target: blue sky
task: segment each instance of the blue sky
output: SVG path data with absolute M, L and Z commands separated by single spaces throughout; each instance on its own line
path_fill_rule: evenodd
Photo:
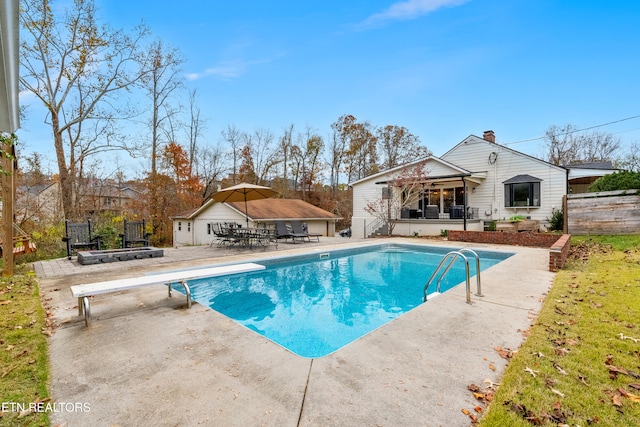
M 284 128 L 293 123 L 300 131 L 307 125 L 328 138 L 331 123 L 345 113 L 377 126 L 396 125 L 407 127 L 436 155 L 441 155 L 470 134 L 481 135 L 484 130 L 494 129 L 498 142 L 532 155 L 542 154 L 541 141 L 527 141 L 543 135 L 548 126 L 572 123 L 581 129 L 617 121 L 597 129 L 620 136 L 625 146 L 640 141 L 640 1 L 543 0 L 409 0 L 405 1 L 381 0 L 228 1 L 95 0 L 102 17 L 110 26 L 129 28 L 143 20 L 157 37 L 181 50 L 187 60 L 183 66 L 188 88 L 198 89 L 202 117 L 208 121 L 201 143 L 218 144 L 221 131 L 231 124 L 248 133 L 258 128 L 268 129 L 278 138 Z M 51 145 L 39 125 L 42 121 L 34 109 L 19 134 L 27 152 L 36 150 L 47 154 Z

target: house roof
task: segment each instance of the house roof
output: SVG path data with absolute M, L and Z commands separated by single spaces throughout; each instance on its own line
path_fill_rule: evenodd
M 451 169 L 454 173 L 443 176 L 434 176 L 429 178 L 433 179 L 448 178 L 453 177 L 472 176 L 471 172 L 467 170 L 436 156 L 431 155 L 406 164 L 400 165 L 390 169 L 373 174 L 353 182 L 348 185 L 351 186 L 374 179 L 379 179 L 382 177 L 387 178 L 380 182 L 386 183 L 388 180 L 388 175 L 393 173 L 421 163 L 427 164 L 430 161 L 439 163 Z
M 543 180 L 530 175 L 524 174 L 520 174 L 522 175 L 517 175 L 503 182 L 503 184 L 529 183 L 532 182 L 540 182 Z
M 19 126 L 19 90 L 18 86 L 19 68 L 19 0 L 11 0 L 0 3 L 0 42 L 0 131 L 11 133 L 16 131 Z
M 311 220 L 315 219 L 326 220 L 337 220 L 342 218 L 337 215 L 299 199 L 278 199 L 270 198 L 247 202 L 247 216 L 253 220 L 272 220 L 289 219 Z M 214 203 L 220 203 L 210 199 L 201 206 L 197 208 L 182 212 L 172 217 L 174 219 L 192 219 L 196 217 Z M 245 206 L 244 202 L 229 202 L 224 204 L 244 215 L 245 213 Z
M 471 142 L 478 143 L 484 143 L 496 147 L 500 150 L 504 150 L 520 156 L 525 157 L 553 168 L 561 170 L 566 170 L 566 168 L 562 166 L 555 165 L 549 162 L 521 152 L 500 144 L 493 142 L 488 141 L 483 138 L 479 137 L 475 135 L 470 135 L 459 143 L 450 149 L 444 154 L 440 157 L 447 159 L 448 154 L 458 149 L 459 147 Z
M 247 211 L 247 215 L 250 219 L 257 220 L 299 219 L 309 220 L 314 219 L 339 219 L 341 218 L 337 215 L 299 199 L 270 199 L 248 201 L 246 207 Z M 245 206 L 244 202 L 226 203 L 234 209 L 244 214 L 245 212 Z

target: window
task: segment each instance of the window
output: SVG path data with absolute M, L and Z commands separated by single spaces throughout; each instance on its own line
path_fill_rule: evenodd
M 182 223 L 180 222 L 178 222 L 178 231 L 181 231 L 182 229 Z
M 188 229 L 187 227 L 187 231 L 189 232 L 191 231 L 191 225 L 189 221 L 187 224 Z
M 504 182 L 505 188 L 505 207 L 540 207 L 540 179 L 529 175 L 518 175 Z
M 211 223 L 207 223 L 207 234 L 210 235 L 212 234 L 212 225 Z

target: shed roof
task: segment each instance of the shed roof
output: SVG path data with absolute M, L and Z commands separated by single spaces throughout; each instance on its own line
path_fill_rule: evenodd
M 247 202 L 247 216 L 254 220 L 296 219 L 339 219 L 341 218 L 337 215 L 299 199 L 270 199 L 255 200 Z M 241 213 L 245 214 L 245 206 L 244 202 L 233 202 L 227 204 Z
M 249 218 L 253 220 L 270 220 L 291 219 L 310 220 L 314 219 L 325 220 L 337 220 L 342 218 L 337 215 L 299 199 L 284 199 L 270 198 L 266 199 L 248 201 L 246 208 Z M 172 219 L 192 219 L 196 217 L 210 206 L 216 203 L 213 199 L 209 199 L 200 207 L 182 212 L 172 217 Z M 224 204 L 244 215 L 245 213 L 245 206 L 244 202 L 228 202 Z

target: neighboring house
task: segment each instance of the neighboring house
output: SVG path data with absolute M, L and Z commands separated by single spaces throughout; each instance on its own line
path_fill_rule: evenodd
M 385 221 L 371 211 L 371 206 L 380 206 L 380 199 L 388 200 L 388 216 L 394 224 L 393 235 L 437 235 L 448 229 L 484 230 L 484 222 L 511 218 L 515 215 L 521 215 L 540 222 L 543 229 L 555 211 L 562 209 L 563 198 L 567 193 L 571 170 L 576 177 L 594 179 L 607 173 L 606 169 L 566 168 L 557 166 L 496 143 L 493 131 L 486 131 L 482 138 L 471 135 L 440 157 L 432 156 L 366 177 L 350 184 L 353 190 L 352 236 L 362 237 L 386 233 Z M 407 183 L 411 183 L 411 191 L 407 190 Z
M 92 180 L 81 188 L 82 193 L 78 200 L 78 209 L 83 218 L 99 213 L 107 212 L 117 215 L 129 212 L 134 208 L 134 203 L 142 198 L 143 192 L 129 186 L 121 187 L 113 180 Z M 17 189 L 16 216 L 20 221 L 23 219 L 41 221 L 47 219 L 58 221 L 64 218 L 60 186 L 57 180 L 32 186 L 22 186 Z
M 607 174 L 610 174 L 620 170 L 613 166 L 611 161 L 605 161 L 601 162 L 589 162 L 566 165 L 565 167 L 569 172 L 568 179 L 569 189 L 569 193 L 587 193 L 590 185 L 597 179 Z
M 184 212 L 172 217 L 173 223 L 173 244 L 176 246 L 209 244 L 214 238 L 211 224 L 218 222 L 234 222 L 246 227 L 246 220 L 249 219 L 249 227 L 271 226 L 278 220 L 298 220 L 307 224 L 309 233 L 318 233 L 324 236 L 335 237 L 335 224 L 341 217 L 298 199 L 270 199 L 247 201 L 245 214 L 245 202 L 223 203 L 210 199 L 199 208 Z
M 27 221 L 44 222 L 50 221 L 54 223 L 60 221 L 64 218 L 60 193 L 60 188 L 57 182 L 52 182 L 48 183 L 43 183 L 32 186 L 25 185 L 18 187 L 15 210 L 16 222 L 23 223 Z

